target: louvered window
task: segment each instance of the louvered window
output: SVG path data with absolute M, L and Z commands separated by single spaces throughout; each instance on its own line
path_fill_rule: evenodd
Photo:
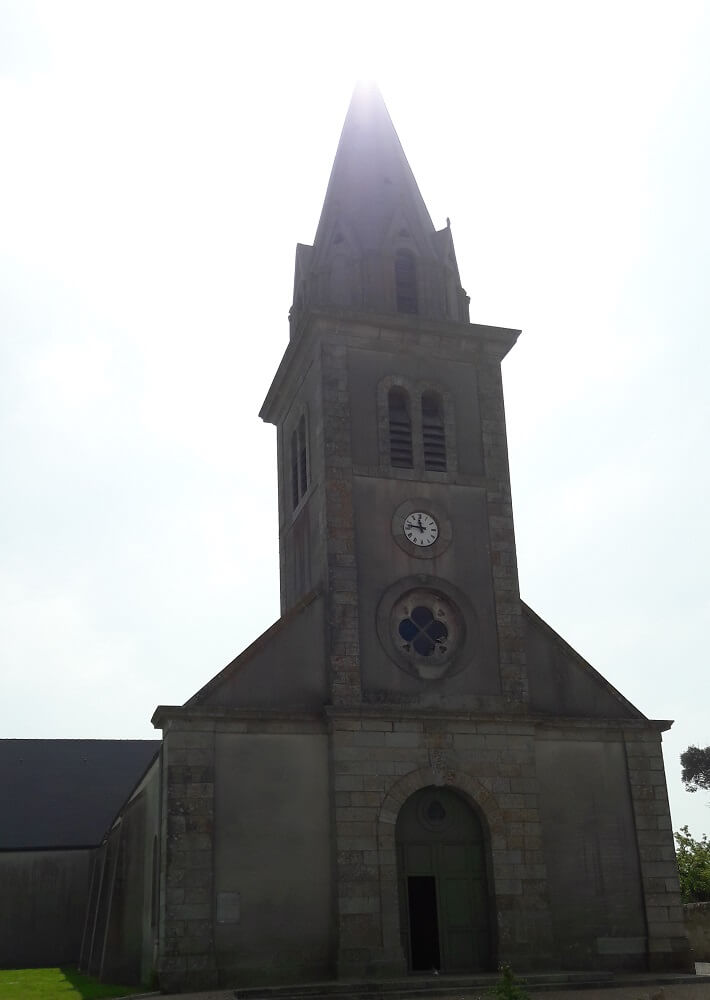
M 396 306 L 399 313 L 418 314 L 418 303 L 415 260 L 412 254 L 407 251 L 401 251 L 396 254 L 395 265 Z
M 389 390 L 388 399 L 389 419 L 390 456 L 391 466 L 401 468 L 412 468 L 413 464 L 412 433 L 412 428 L 408 393 L 403 388 L 394 387 Z
M 421 396 L 423 452 L 425 469 L 431 471 L 447 471 L 445 428 L 442 401 L 438 393 L 426 392 Z

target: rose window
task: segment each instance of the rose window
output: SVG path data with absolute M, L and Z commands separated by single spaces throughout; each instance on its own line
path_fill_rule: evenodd
M 398 627 L 399 635 L 404 642 L 403 650 L 409 652 L 410 647 L 418 654 L 422 656 L 430 656 L 435 653 L 442 655 L 447 653 L 448 629 L 445 623 L 434 615 L 432 609 L 426 606 L 417 606 L 412 609 L 408 616 L 401 620 Z
M 394 598 L 388 609 L 387 619 L 381 617 L 381 634 L 397 663 L 424 679 L 436 679 L 444 674 L 459 651 L 466 634 L 461 613 L 450 598 L 437 589 L 424 587 L 417 587 Z

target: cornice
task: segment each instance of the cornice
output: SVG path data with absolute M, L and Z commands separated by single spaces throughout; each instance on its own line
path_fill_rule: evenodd
M 521 330 L 469 323 L 465 323 L 401 314 L 379 314 L 340 309 L 336 310 L 309 309 L 303 313 L 296 330 L 285 351 L 259 414 L 265 422 L 278 423 L 282 415 L 282 407 L 297 368 L 302 366 L 314 343 L 331 337 L 347 346 L 390 351 L 399 347 L 410 347 L 417 339 L 432 338 L 423 346 L 431 355 L 443 347 L 448 358 L 475 344 L 487 359 L 500 363 L 516 342 Z M 469 352 L 467 360 L 474 361 Z

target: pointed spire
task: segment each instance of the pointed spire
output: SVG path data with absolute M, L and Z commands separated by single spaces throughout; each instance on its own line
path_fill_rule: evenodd
M 313 246 L 298 245 L 291 321 L 292 333 L 298 325 L 298 319 L 307 306 L 347 308 L 360 312 L 383 313 L 401 312 L 468 323 L 468 298 L 461 287 L 449 227 L 437 234 L 378 87 L 361 82 L 355 89 L 342 130 Z M 400 287 L 407 277 L 406 295 Z
M 432 238 L 434 227 L 380 92 L 375 84 L 361 82 L 355 88 L 346 117 L 335 158 L 315 240 L 315 247 L 330 236 L 330 228 L 340 221 L 355 234 L 361 251 L 379 249 L 395 214 L 401 212 L 410 218 L 410 225 L 421 230 L 420 236 Z

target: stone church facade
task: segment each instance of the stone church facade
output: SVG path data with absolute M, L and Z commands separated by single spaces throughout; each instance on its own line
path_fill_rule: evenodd
M 82 961 L 114 976 L 129 966 L 140 979 L 157 970 L 162 988 L 262 983 L 491 970 L 505 960 L 517 970 L 685 969 L 688 962 L 660 740 L 670 722 L 648 720 L 520 600 L 500 365 L 519 332 L 471 323 L 449 226 L 435 231 L 380 95 L 360 89 L 348 111 L 313 246 L 298 246 L 289 342 L 260 414 L 277 428 L 282 618 L 183 706 L 159 706 L 152 721 L 163 734 L 162 751 L 111 829 L 93 885 Z

